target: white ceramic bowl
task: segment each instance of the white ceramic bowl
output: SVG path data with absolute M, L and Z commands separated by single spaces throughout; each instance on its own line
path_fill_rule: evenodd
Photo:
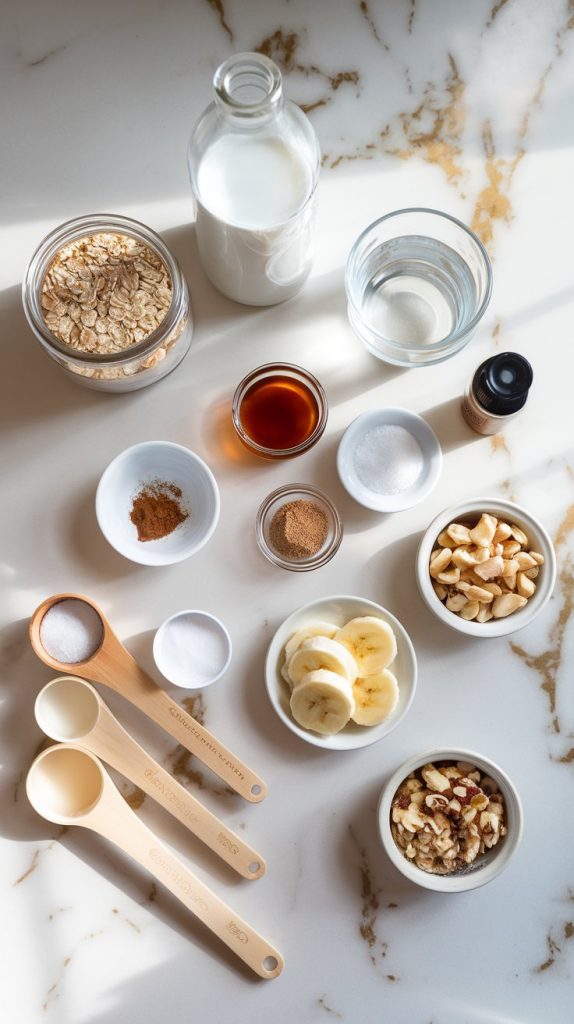
M 409 508 L 417 504 L 431 492 L 438 480 L 442 467 L 442 452 L 439 441 L 430 426 L 420 416 L 399 407 L 385 407 L 363 413 L 349 425 L 340 442 L 337 455 L 337 467 L 340 479 L 347 492 L 360 504 L 370 509 L 381 512 L 395 512 Z M 369 430 L 384 425 L 394 425 L 402 427 L 412 434 L 420 446 L 423 458 L 423 468 L 417 481 L 409 488 L 397 494 L 380 494 L 367 488 L 358 477 L 354 465 L 354 452 L 361 439 Z
M 199 550 L 210 538 L 218 522 L 220 506 L 219 491 L 213 474 L 201 458 L 185 447 L 171 442 L 153 441 L 138 444 L 125 450 L 112 461 L 102 475 L 96 492 L 96 514 L 99 525 L 108 542 L 121 554 L 132 561 L 146 565 L 165 565 L 182 561 Z M 130 518 L 133 499 L 142 486 L 158 479 L 176 484 L 182 491 L 182 505 L 190 509 L 190 516 L 168 536 L 157 540 L 142 542 L 138 540 L 137 531 Z
M 320 599 L 304 606 L 290 615 L 277 630 L 271 642 L 266 659 L 265 674 L 267 691 L 273 707 L 282 722 L 295 734 L 310 744 L 327 749 L 345 750 L 368 746 L 380 740 L 394 729 L 406 714 L 413 700 L 417 681 L 417 663 L 414 648 L 409 636 L 400 622 L 386 609 L 374 602 L 353 596 L 342 595 Z M 397 656 L 389 667 L 396 677 L 399 685 L 399 701 L 392 715 L 378 726 L 364 727 L 351 722 L 340 732 L 332 736 L 324 736 L 302 728 L 292 717 L 289 704 L 290 694 L 288 686 L 281 676 L 285 644 L 292 634 L 312 620 L 319 619 L 341 626 L 353 618 L 366 615 L 380 617 L 394 629 L 397 643 Z
M 157 667 L 164 677 L 175 685 L 188 690 L 198 690 L 203 689 L 220 679 L 230 664 L 232 653 L 232 644 L 230 636 L 221 620 L 209 613 L 199 610 L 185 610 L 174 614 L 164 621 L 155 634 L 153 644 L 153 655 Z M 179 670 L 167 653 L 166 646 L 167 637 L 170 629 L 174 624 L 181 624 L 187 621 L 195 628 L 205 630 L 206 641 L 215 640 L 215 644 L 209 644 L 219 656 L 217 666 L 212 675 L 207 676 L 201 681 L 185 681 L 185 670 Z M 201 657 L 201 653 L 194 650 L 190 643 L 189 660 Z M 183 639 L 184 634 L 180 634 L 180 644 Z M 188 660 L 186 651 L 184 655 L 185 660 Z
M 416 561 L 416 577 L 421 596 L 431 611 L 448 626 L 469 636 L 489 638 L 512 634 L 528 625 L 548 602 L 554 588 L 556 576 L 556 559 L 554 549 L 548 533 L 539 521 L 522 507 L 502 499 L 487 497 L 479 497 L 454 505 L 440 513 L 433 521 L 423 536 L 418 551 Z M 447 609 L 434 592 L 429 570 L 430 556 L 439 535 L 451 522 L 479 518 L 484 511 L 519 526 L 527 535 L 531 548 L 543 555 L 545 561 L 536 580 L 536 591 L 524 607 L 504 618 L 483 623 L 464 620 L 457 614 Z
M 472 751 L 455 748 L 435 748 L 410 758 L 395 771 L 383 788 L 378 806 L 378 824 L 383 845 L 389 858 L 403 875 L 419 886 L 436 891 L 450 893 L 468 891 L 481 886 L 492 880 L 504 870 L 516 851 L 522 837 L 523 825 L 522 807 L 517 791 L 508 776 L 494 762 Z M 408 775 L 428 762 L 438 763 L 446 761 L 465 761 L 474 765 L 497 782 L 505 803 L 507 835 L 494 847 L 466 869 L 449 875 L 436 875 L 422 870 L 405 857 L 395 843 L 390 826 L 390 819 L 392 800 L 399 786 Z

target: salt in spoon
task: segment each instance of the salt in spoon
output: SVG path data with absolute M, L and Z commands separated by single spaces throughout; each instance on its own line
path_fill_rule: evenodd
M 34 709 L 37 724 L 54 741 L 72 742 L 96 755 L 146 792 L 240 874 L 252 881 L 261 877 L 266 869 L 264 860 L 182 786 L 143 749 L 119 722 L 91 684 L 77 677 L 58 677 L 45 685 L 37 696 Z
M 88 828 L 114 843 L 147 870 L 175 896 L 254 971 L 262 978 L 270 979 L 279 975 L 285 965 L 281 954 L 230 909 L 167 848 L 127 805 L 97 757 L 73 744 L 55 744 L 38 755 L 28 771 L 26 786 L 28 799 L 39 815 L 52 822 L 64 826 L 76 825 Z

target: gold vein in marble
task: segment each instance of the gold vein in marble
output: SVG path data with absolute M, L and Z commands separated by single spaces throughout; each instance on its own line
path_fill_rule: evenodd
M 505 493 L 506 499 L 512 502 L 516 502 L 516 496 L 513 491 L 511 480 L 507 479 L 501 482 L 501 486 Z
M 360 12 L 367 23 L 377 43 L 383 47 L 388 53 L 391 47 L 381 38 L 371 14 L 367 0 L 360 0 L 359 5 Z
M 549 633 L 549 647 L 538 655 L 529 654 L 520 644 L 510 642 L 511 650 L 526 663 L 528 667 L 534 669 L 540 676 L 540 688 L 547 695 L 553 730 L 560 734 L 560 722 L 557 713 L 557 680 L 562 662 L 562 650 L 566 630 L 574 609 L 574 574 L 571 558 L 567 560 L 559 576 L 559 583 L 562 595 L 562 603 L 556 620 Z
M 399 128 L 402 134 L 392 146 L 385 141 L 396 137 L 396 127 L 391 124 L 387 125 L 380 134 L 383 141 L 383 151 L 407 161 L 418 154 L 427 163 L 439 167 L 450 184 L 457 185 L 464 174 L 461 162 L 462 150 L 461 141 L 466 115 L 464 101 L 465 83 L 461 77 L 454 57 L 448 53 L 448 73 L 444 84 L 441 89 L 434 83 L 429 83 L 425 89 L 421 103 L 412 112 L 401 112 L 398 116 Z
M 359 854 L 360 859 L 359 870 L 361 885 L 360 891 L 361 901 L 361 916 L 359 926 L 359 932 L 362 938 L 367 945 L 370 952 L 370 959 L 373 965 L 377 967 L 377 958 L 375 954 L 378 950 L 382 958 L 386 957 L 388 949 L 388 943 L 381 941 L 377 932 L 377 923 L 380 910 L 380 897 L 382 890 L 374 886 L 371 870 L 366 854 L 366 848 L 361 846 L 357 839 L 352 826 L 349 826 L 349 834 Z
M 58 979 L 51 985 L 47 991 L 44 1003 L 42 1008 L 45 1013 L 48 1009 L 50 1004 L 60 997 L 60 993 L 56 991 L 63 977 L 64 973 L 71 961 L 71 955 L 64 959 L 62 968 Z
M 493 24 L 501 10 L 504 8 L 508 0 L 497 0 L 497 1 L 492 8 L 486 26 L 488 28 Z
M 332 1016 L 338 1019 L 343 1019 L 342 1014 L 337 1011 L 330 1006 L 326 1001 L 326 997 L 321 997 L 318 1001 L 318 1006 Z
M 574 503 L 567 508 L 567 509 L 555 537 L 554 542 L 555 550 L 565 544 L 574 529 Z
M 57 840 L 67 833 L 69 826 L 62 826 L 57 831 L 50 842 L 46 845 L 42 847 L 38 847 L 34 852 L 29 867 L 14 881 L 13 886 L 17 886 L 21 884 L 31 876 L 36 870 L 42 856 L 53 849 Z
M 500 434 L 495 434 L 490 437 L 491 454 L 495 454 L 501 452 L 505 453 L 510 458 L 510 451 L 504 435 Z
M 416 11 L 416 0 L 410 0 L 410 4 L 411 10 L 410 8 L 408 23 L 408 33 L 411 34 Z
M 216 12 L 221 26 L 229 36 L 230 41 L 234 42 L 234 34 L 227 22 L 224 6 L 222 0 L 207 0 L 207 2 L 212 9 Z
M 485 121 L 483 128 L 483 144 L 485 155 L 485 171 L 489 183 L 480 191 L 475 203 L 471 226 L 487 247 L 492 245 L 494 230 L 494 223 L 500 220 L 508 224 L 512 217 L 512 209 L 509 194 L 515 172 L 526 152 L 524 144 L 529 131 L 531 116 L 536 107 L 540 106 L 547 81 L 557 59 L 561 57 L 564 51 L 563 44 L 565 35 L 574 27 L 574 0 L 568 0 L 568 18 L 556 34 L 554 55 L 541 74 L 530 100 L 527 104 L 518 129 L 518 142 L 513 157 L 497 157 L 493 140 L 491 121 Z M 498 0 L 491 12 L 490 25 L 505 4 L 507 0 Z
M 64 958 L 59 975 L 54 983 L 48 988 L 42 1008 L 45 1013 L 48 1010 L 51 1003 L 55 1002 L 60 996 L 59 987 L 63 979 L 65 973 L 74 955 L 82 944 L 104 934 L 103 930 L 91 932 L 83 936 L 79 941 L 75 949 L 69 955 Z
M 122 794 L 127 804 L 132 810 L 136 810 L 140 808 L 144 802 L 145 798 L 145 794 L 143 790 L 134 784 L 127 792 L 123 791 Z
M 300 103 L 299 106 L 302 111 L 306 114 L 308 114 L 316 109 L 327 105 L 330 101 L 330 97 L 324 97 L 309 103 Z
M 280 27 L 276 31 L 267 36 L 255 47 L 255 51 L 263 54 L 273 60 L 284 73 L 298 73 L 307 78 L 317 78 L 328 84 L 331 94 L 321 95 L 316 100 L 300 105 L 304 112 L 308 113 L 318 108 L 330 104 L 334 94 L 343 84 L 355 85 L 356 96 L 360 91 L 360 73 L 356 70 L 345 70 L 330 74 L 315 64 L 302 62 L 296 58 L 301 45 L 301 36 L 295 32 L 287 32 Z
M 552 931 L 549 930 L 546 937 L 548 955 L 546 960 L 540 964 L 534 969 L 536 973 L 544 973 L 552 967 L 563 951 L 563 948 L 553 936 Z M 562 924 L 562 931 L 560 941 L 564 941 L 568 942 L 574 935 L 574 922 L 568 921 Z
M 195 767 L 194 755 L 179 743 L 167 757 L 166 761 L 173 775 L 179 782 L 191 783 L 201 790 L 209 791 L 217 796 L 236 796 L 235 791 L 228 786 L 212 781 L 205 776 L 202 770 Z M 201 693 L 186 698 L 181 702 L 184 708 L 200 725 L 204 725 L 206 711 L 203 696 Z
M 482 138 L 485 157 L 485 170 L 488 183 L 477 196 L 471 221 L 471 228 L 488 248 L 492 242 L 494 231 L 494 222 L 500 220 L 509 223 L 512 215 L 512 210 L 509 193 L 516 168 L 525 154 L 524 148 L 520 146 L 512 159 L 497 157 L 493 136 L 491 123 L 488 119 L 483 125 Z

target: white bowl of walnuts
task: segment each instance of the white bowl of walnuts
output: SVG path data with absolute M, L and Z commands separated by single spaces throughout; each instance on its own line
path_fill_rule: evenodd
M 546 604 L 552 594 L 556 577 L 556 558 L 550 537 L 540 522 L 523 508 L 509 501 L 487 497 L 473 499 L 450 507 L 435 518 L 423 536 L 417 553 L 416 574 L 420 592 L 429 609 L 449 627 L 473 637 L 498 637 L 518 631 L 530 623 Z
M 522 808 L 517 791 L 508 776 L 492 761 L 475 752 L 456 748 L 436 748 L 410 758 L 392 775 L 381 793 L 378 812 L 379 831 L 386 852 L 393 863 L 408 879 L 427 889 L 450 893 L 468 891 L 491 881 L 505 869 L 519 845 L 523 828 Z

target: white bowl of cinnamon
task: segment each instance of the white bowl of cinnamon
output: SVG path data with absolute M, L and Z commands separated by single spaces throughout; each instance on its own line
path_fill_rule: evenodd
M 199 456 L 185 447 L 171 442 L 153 441 L 140 443 L 125 450 L 112 461 L 102 475 L 96 492 L 96 514 L 99 526 L 111 546 L 126 558 L 144 565 L 167 565 L 181 561 L 194 554 L 209 540 L 218 522 L 220 506 L 219 491 L 211 470 Z

